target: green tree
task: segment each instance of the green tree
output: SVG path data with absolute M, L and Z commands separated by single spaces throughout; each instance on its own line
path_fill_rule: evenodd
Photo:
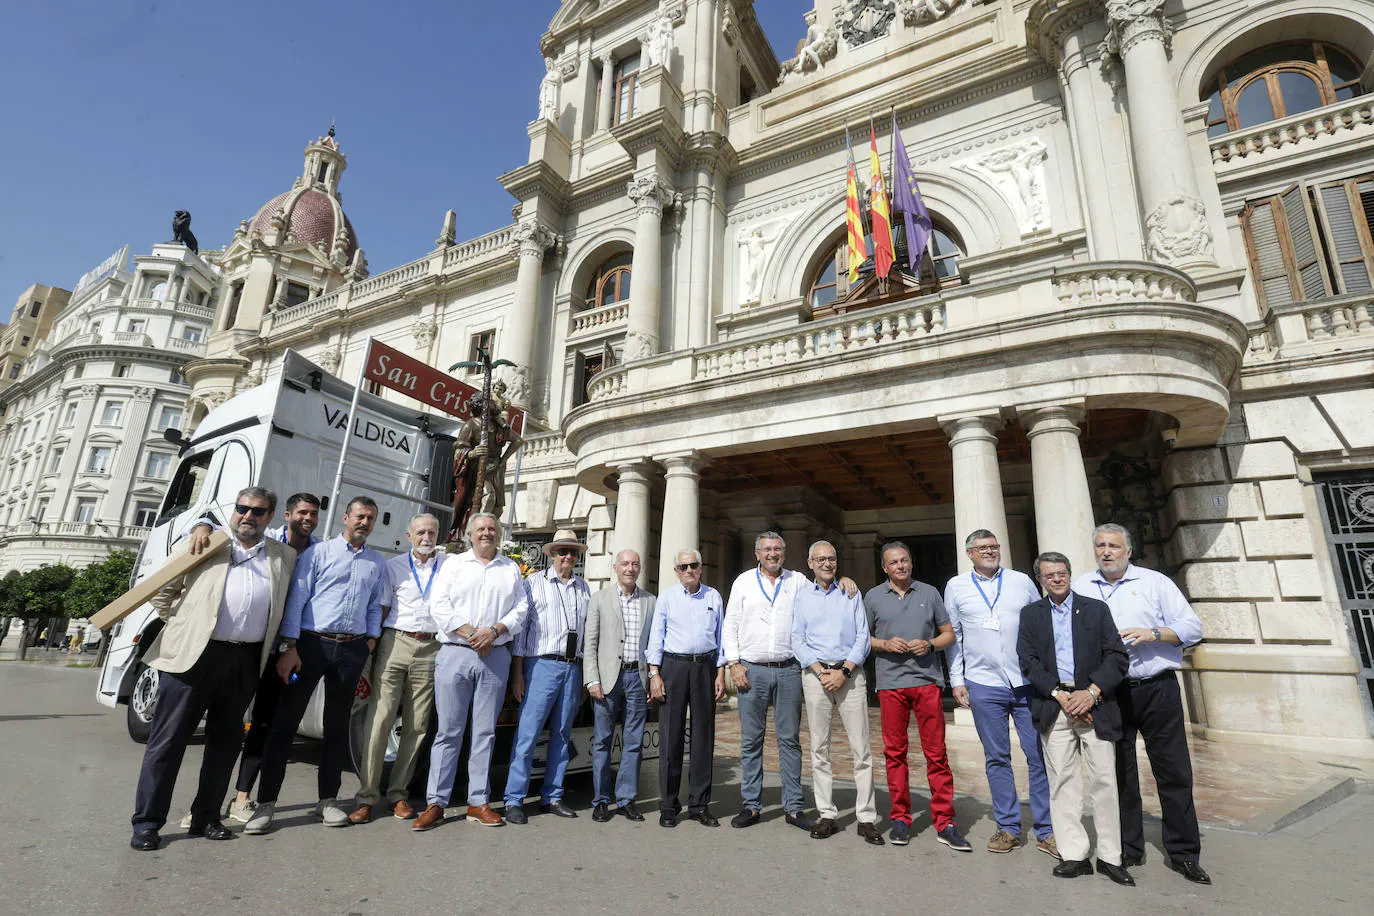
M 77 572 L 66 592 L 64 602 L 66 616 L 73 618 L 89 618 L 127 590 L 136 558 L 132 551 L 118 549 L 102 560 L 89 565 Z
M 23 573 L 16 582 L 20 606 L 18 615 L 25 619 L 25 633 L 20 649 L 20 658 L 26 657 L 26 646 L 31 644 L 42 619 L 66 618 L 64 602 L 66 592 L 75 577 L 75 570 L 64 563 L 39 567 Z
M 18 570 L 11 570 L 4 577 L 0 578 L 0 642 L 7 637 L 13 618 L 18 615 L 19 603 L 19 594 L 16 584 L 21 575 Z

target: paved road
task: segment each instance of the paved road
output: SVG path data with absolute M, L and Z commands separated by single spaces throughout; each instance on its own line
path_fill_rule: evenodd
M 285 814 L 276 833 L 219 843 L 183 837 L 173 824 L 161 851 L 149 855 L 128 850 L 130 810 L 141 750 L 126 738 L 122 714 L 94 704 L 94 671 L 0 663 L 0 768 L 6 787 L 0 825 L 0 912 L 20 914 L 224 913 L 375 914 L 541 908 L 567 913 L 625 910 L 664 912 L 729 908 L 746 912 L 828 912 L 999 914 L 1251 912 L 1312 914 L 1369 912 L 1367 839 L 1374 827 L 1374 797 L 1361 795 L 1280 833 L 1264 837 L 1213 827 L 1205 832 L 1204 862 L 1218 884 L 1197 889 L 1161 866 L 1157 826 L 1151 827 L 1150 863 L 1135 872 L 1139 887 L 1119 888 L 1098 876 L 1067 881 L 1050 877 L 1051 859 L 1029 847 L 1002 857 L 981 851 L 993 829 L 984 800 L 961 796 L 956 803 L 960 823 L 978 849 L 969 856 L 937 846 L 925 817 L 910 847 L 867 848 L 852 829 L 821 843 L 773 817 L 747 831 L 709 830 L 691 822 L 665 831 L 652 818 L 644 825 L 534 817 L 528 826 L 489 829 L 453 821 L 428 834 L 415 834 L 394 818 L 343 830 L 320 827 L 307 816 L 314 797 L 314 767 L 293 763 L 282 793 Z M 724 747 L 718 757 L 716 814 L 726 817 L 738 807 L 735 760 Z M 173 808 L 179 814 L 189 805 L 201 751 L 192 746 Z M 642 780 L 644 809 L 655 808 L 655 768 L 649 765 Z M 569 789 L 573 807 L 586 808 L 591 786 L 583 779 Z M 775 811 L 779 793 L 774 779 L 764 799 Z

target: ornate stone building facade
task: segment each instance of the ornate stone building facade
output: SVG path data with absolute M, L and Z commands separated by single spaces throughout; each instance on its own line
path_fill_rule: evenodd
M 673 552 L 699 543 L 717 583 L 748 566 L 755 532 L 782 530 L 794 568 L 818 536 L 841 545 L 846 573 L 869 585 L 883 539 L 907 539 L 922 577 L 937 582 L 963 568 L 956 545 L 975 526 L 994 529 L 1024 570 L 1037 549 L 1059 549 L 1085 570 L 1093 522 L 1122 521 L 1135 535 L 1138 560 L 1173 575 L 1196 605 L 1208 633 L 1185 672 L 1190 715 L 1202 735 L 1264 741 L 1337 742 L 1368 750 L 1374 662 L 1374 428 L 1368 420 L 1374 353 L 1374 158 L 1374 3 L 1340 0 L 1317 11 L 1296 0 L 840 0 L 798 9 L 798 55 L 778 62 L 747 0 L 568 0 L 538 40 L 547 71 L 531 109 L 529 160 L 499 178 L 516 200 L 514 223 L 463 243 L 447 218 L 434 251 L 371 278 L 336 196 L 343 155 L 329 137 L 309 146 L 303 178 L 239 229 L 228 249 L 209 358 L 189 369 L 197 397 L 210 402 L 273 372 L 288 346 L 351 379 L 369 334 L 443 368 L 486 344 L 516 364 L 507 382 L 540 428 L 523 452 L 515 519 L 524 533 L 573 525 L 586 533 L 589 577 L 605 579 L 616 548 L 640 549 L 650 585 L 667 579 Z M 894 114 L 936 229 L 916 268 L 883 293 L 866 274 L 850 286 L 843 241 L 846 129 L 860 140 L 871 113 L 887 170 Z
M 0 428 L 0 575 L 62 561 L 79 568 L 117 549 L 137 550 L 159 509 L 178 449 L 163 436 L 164 429 L 185 429 L 189 386 L 181 372 L 187 363 L 204 356 L 220 278 L 208 254 L 204 259 L 178 244 L 161 244 L 126 267 L 126 248 L 83 277 L 71 294 L 62 289 L 41 337 L 28 348 L 16 379 L 0 393 L 4 411 Z

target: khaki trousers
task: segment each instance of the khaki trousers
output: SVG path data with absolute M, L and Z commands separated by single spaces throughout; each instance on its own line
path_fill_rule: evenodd
M 1115 743 L 1097 738 L 1092 725 L 1074 722 L 1061 711 L 1044 741 L 1044 758 L 1049 778 L 1051 819 L 1057 845 L 1063 861 L 1088 860 L 1090 853 L 1089 838 L 1082 822 L 1084 787 L 1083 763 L 1085 763 L 1097 838 L 1097 859 L 1112 865 L 1121 865 L 1121 841 L 1115 763 Z
M 400 742 L 390 777 L 386 800 L 392 804 L 407 797 L 419 747 L 427 736 L 434 708 L 434 667 L 439 647 L 437 639 L 417 640 L 388 627 L 378 642 L 373 670 L 373 693 L 367 708 L 365 727 L 367 748 L 359 775 L 360 787 L 356 797 L 359 804 L 375 805 L 380 799 L 380 786 L 387 744 L 399 709 L 403 721 Z
M 832 800 L 833 778 L 830 750 L 832 730 L 832 712 L 837 709 L 854 758 L 854 778 L 857 790 L 856 803 L 856 816 L 859 823 L 877 823 L 865 675 L 861 667 L 838 691 L 828 692 L 821 684 L 819 677 L 809 669 L 803 672 L 803 692 L 810 738 L 814 797 L 820 818 L 837 819 L 838 812 Z

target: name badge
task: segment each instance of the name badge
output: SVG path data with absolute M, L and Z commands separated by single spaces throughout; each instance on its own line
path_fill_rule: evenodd
M 995 631 L 1000 631 L 1000 620 L 995 616 L 984 617 L 983 624 L 984 629 Z

